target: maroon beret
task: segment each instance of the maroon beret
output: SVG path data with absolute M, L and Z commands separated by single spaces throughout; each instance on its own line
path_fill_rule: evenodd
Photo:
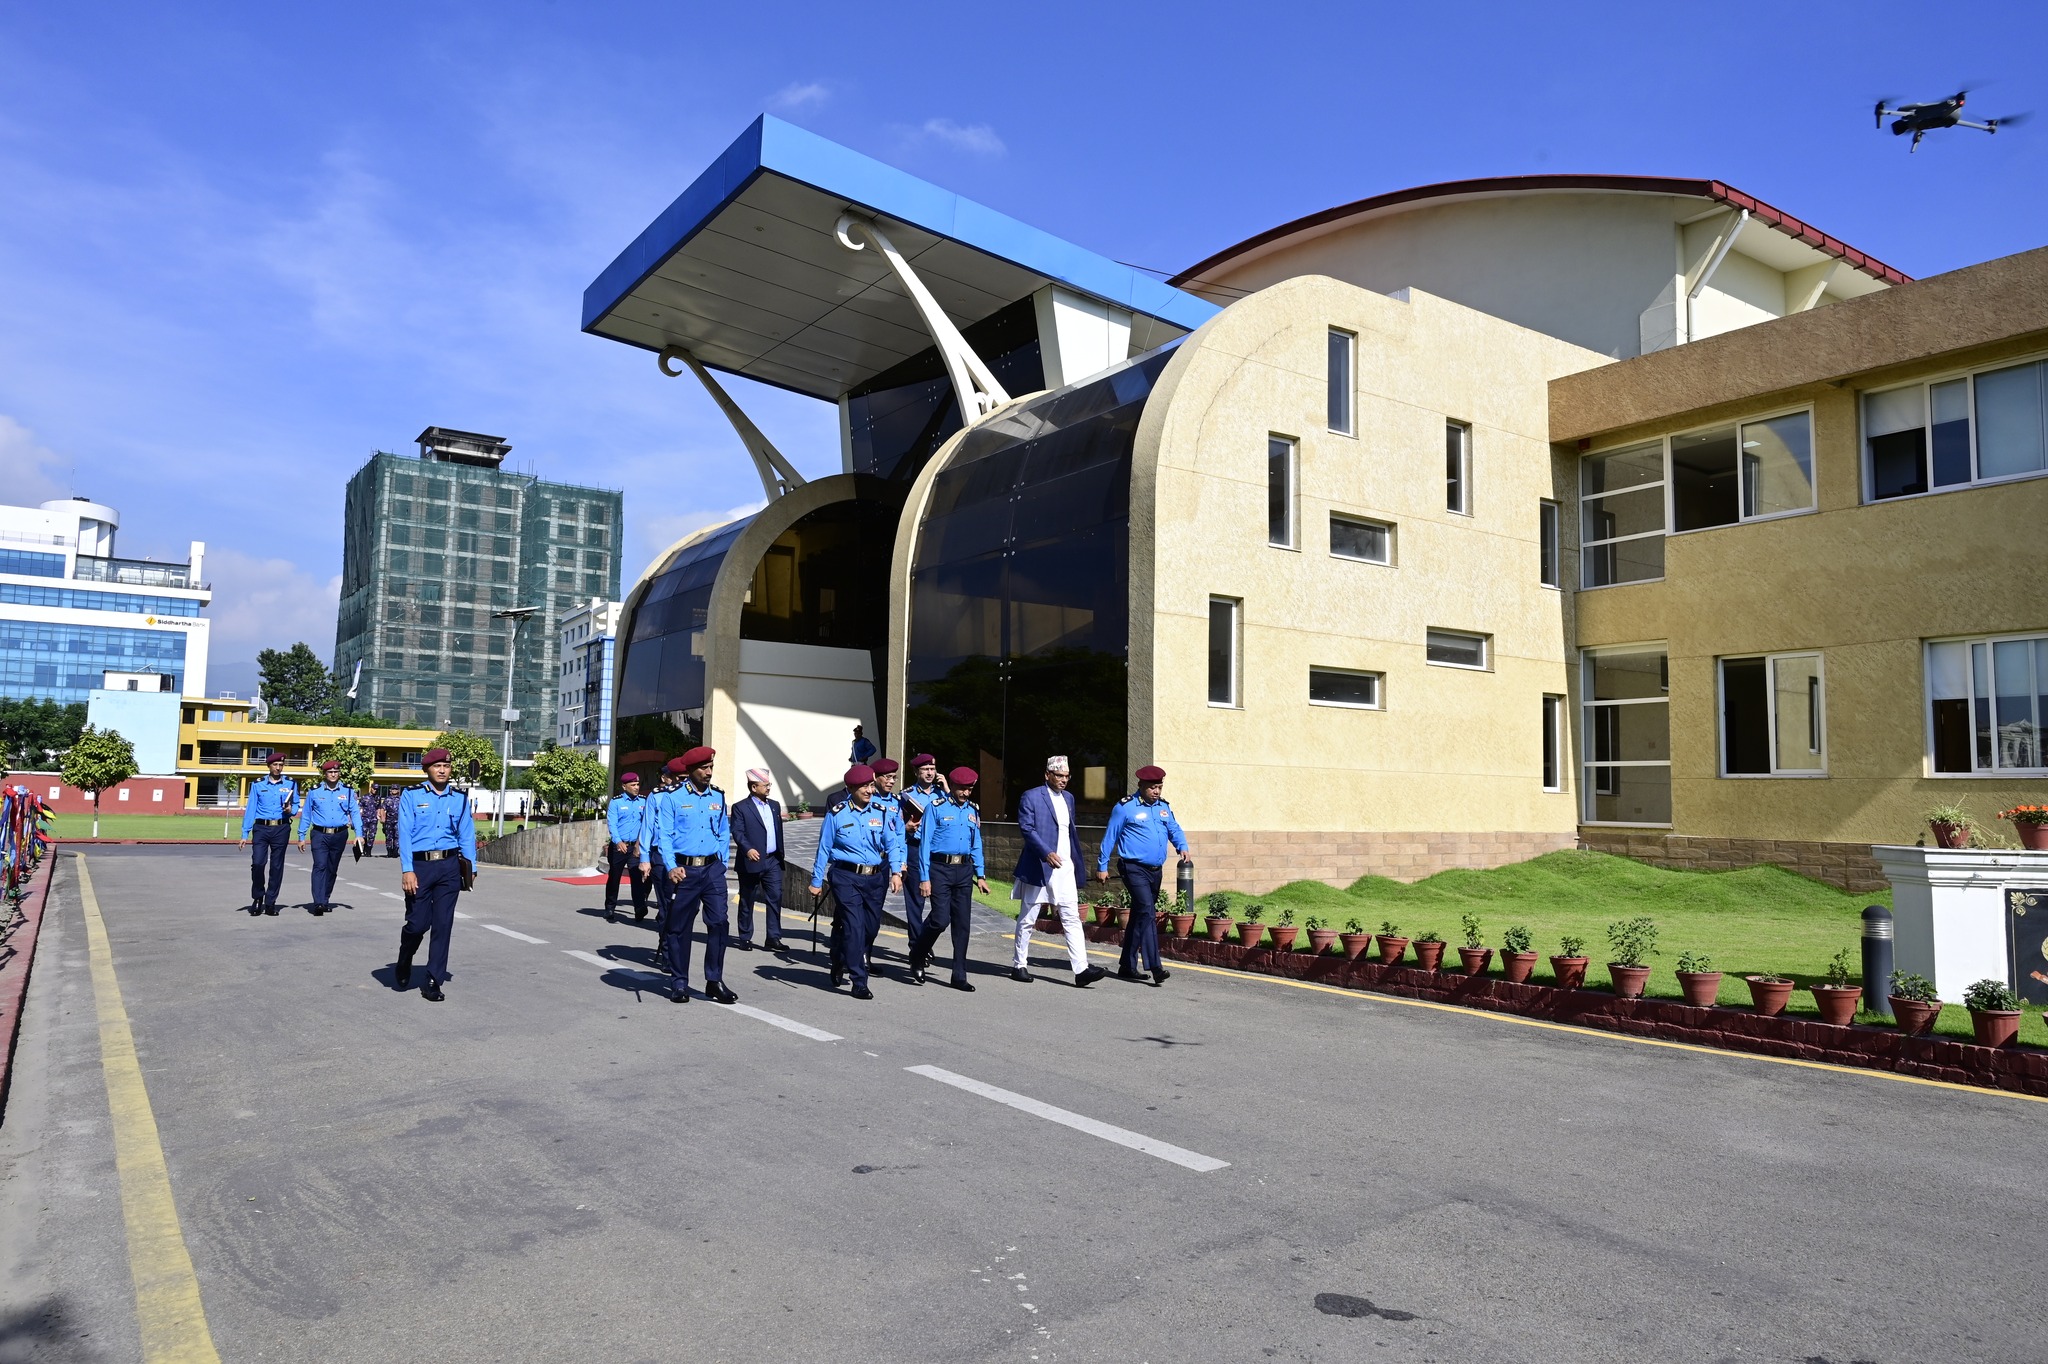
M 685 773 L 689 767 L 684 757 L 678 757 L 670 760 L 665 764 L 663 769 L 666 773 L 678 775 Z
M 874 781 L 876 774 L 872 768 L 864 764 L 856 764 L 848 768 L 844 776 L 844 783 L 849 790 Z
M 948 781 L 950 785 L 955 787 L 972 786 L 978 784 L 978 775 L 974 769 L 963 766 L 953 769 L 948 775 Z
M 1136 778 L 1139 783 L 1160 782 L 1164 780 L 1166 775 L 1163 769 L 1149 765 L 1136 769 Z
M 339 771 L 341 766 L 338 761 L 330 759 L 322 763 L 320 769 L 323 773 L 329 771 Z
M 922 753 L 912 757 L 908 765 L 914 769 L 927 765 L 936 765 L 935 757 L 928 753 Z
M 894 760 L 886 758 L 878 758 L 871 764 L 873 772 L 877 776 L 897 773 L 901 766 Z
M 628 772 L 621 775 L 620 780 L 620 785 L 631 784 L 637 784 L 640 780 L 638 773 Z
M 423 769 L 436 763 L 443 762 L 452 762 L 451 754 L 447 748 L 436 748 L 426 751 L 421 758 L 421 765 Z
M 286 763 L 290 760 L 284 753 L 277 751 L 272 751 L 265 760 L 266 764 L 273 763 Z
M 709 747 L 699 746 L 686 751 L 678 760 L 685 771 L 700 765 L 714 762 L 715 750 Z

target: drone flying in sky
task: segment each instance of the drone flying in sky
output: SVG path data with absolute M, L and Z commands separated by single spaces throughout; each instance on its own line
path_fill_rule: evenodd
M 1976 122 L 1961 117 L 1968 91 L 1960 91 L 1950 97 L 1936 102 L 1901 104 L 1893 108 L 1889 100 L 1881 99 L 1875 105 L 1876 126 L 1881 130 L 1887 116 L 1894 119 L 1890 130 L 1896 135 L 1912 134 L 1911 150 L 1915 151 L 1927 132 L 1961 126 L 1996 134 L 2000 127 L 2013 125 L 2023 121 L 2025 115 L 2013 115 Z

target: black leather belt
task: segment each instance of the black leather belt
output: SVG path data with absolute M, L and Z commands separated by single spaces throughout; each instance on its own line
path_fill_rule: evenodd
M 835 864 L 855 875 L 868 875 L 880 872 L 883 868 L 879 865 L 867 864 L 855 864 L 847 862 L 839 861 Z
M 442 860 L 460 855 L 460 849 L 440 849 L 442 850 L 417 851 L 413 855 L 416 859 L 430 861 Z
M 313 826 L 313 832 L 324 834 L 346 833 L 351 831 L 351 826 L 342 825 L 340 826 Z
M 933 861 L 946 865 L 953 865 L 970 864 L 972 860 L 971 854 L 936 853 L 931 855 Z
M 1163 864 L 1153 864 L 1145 863 L 1129 858 L 1119 858 L 1120 865 L 1138 867 L 1148 870 L 1159 871 L 1163 870 Z
M 272 819 L 259 819 L 252 820 L 253 825 L 258 826 L 276 826 L 286 824 L 290 821 L 284 818 Z
M 721 859 L 714 856 L 685 856 L 675 860 L 672 865 L 687 868 L 701 868 Z

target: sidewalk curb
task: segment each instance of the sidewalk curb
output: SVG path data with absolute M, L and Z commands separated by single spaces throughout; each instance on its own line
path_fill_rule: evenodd
M 22 918 L 4 944 L 0 944 L 0 1123 L 4 1123 L 12 1073 L 12 1061 L 19 1034 L 26 994 L 39 937 L 39 932 L 57 860 L 53 850 L 33 877 L 22 903 Z

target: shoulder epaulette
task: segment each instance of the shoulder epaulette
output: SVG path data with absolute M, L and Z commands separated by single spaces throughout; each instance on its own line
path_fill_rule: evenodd
M 1118 803 L 1121 804 L 1128 804 L 1133 802 L 1138 799 L 1135 793 L 1131 793 L 1121 798 Z

